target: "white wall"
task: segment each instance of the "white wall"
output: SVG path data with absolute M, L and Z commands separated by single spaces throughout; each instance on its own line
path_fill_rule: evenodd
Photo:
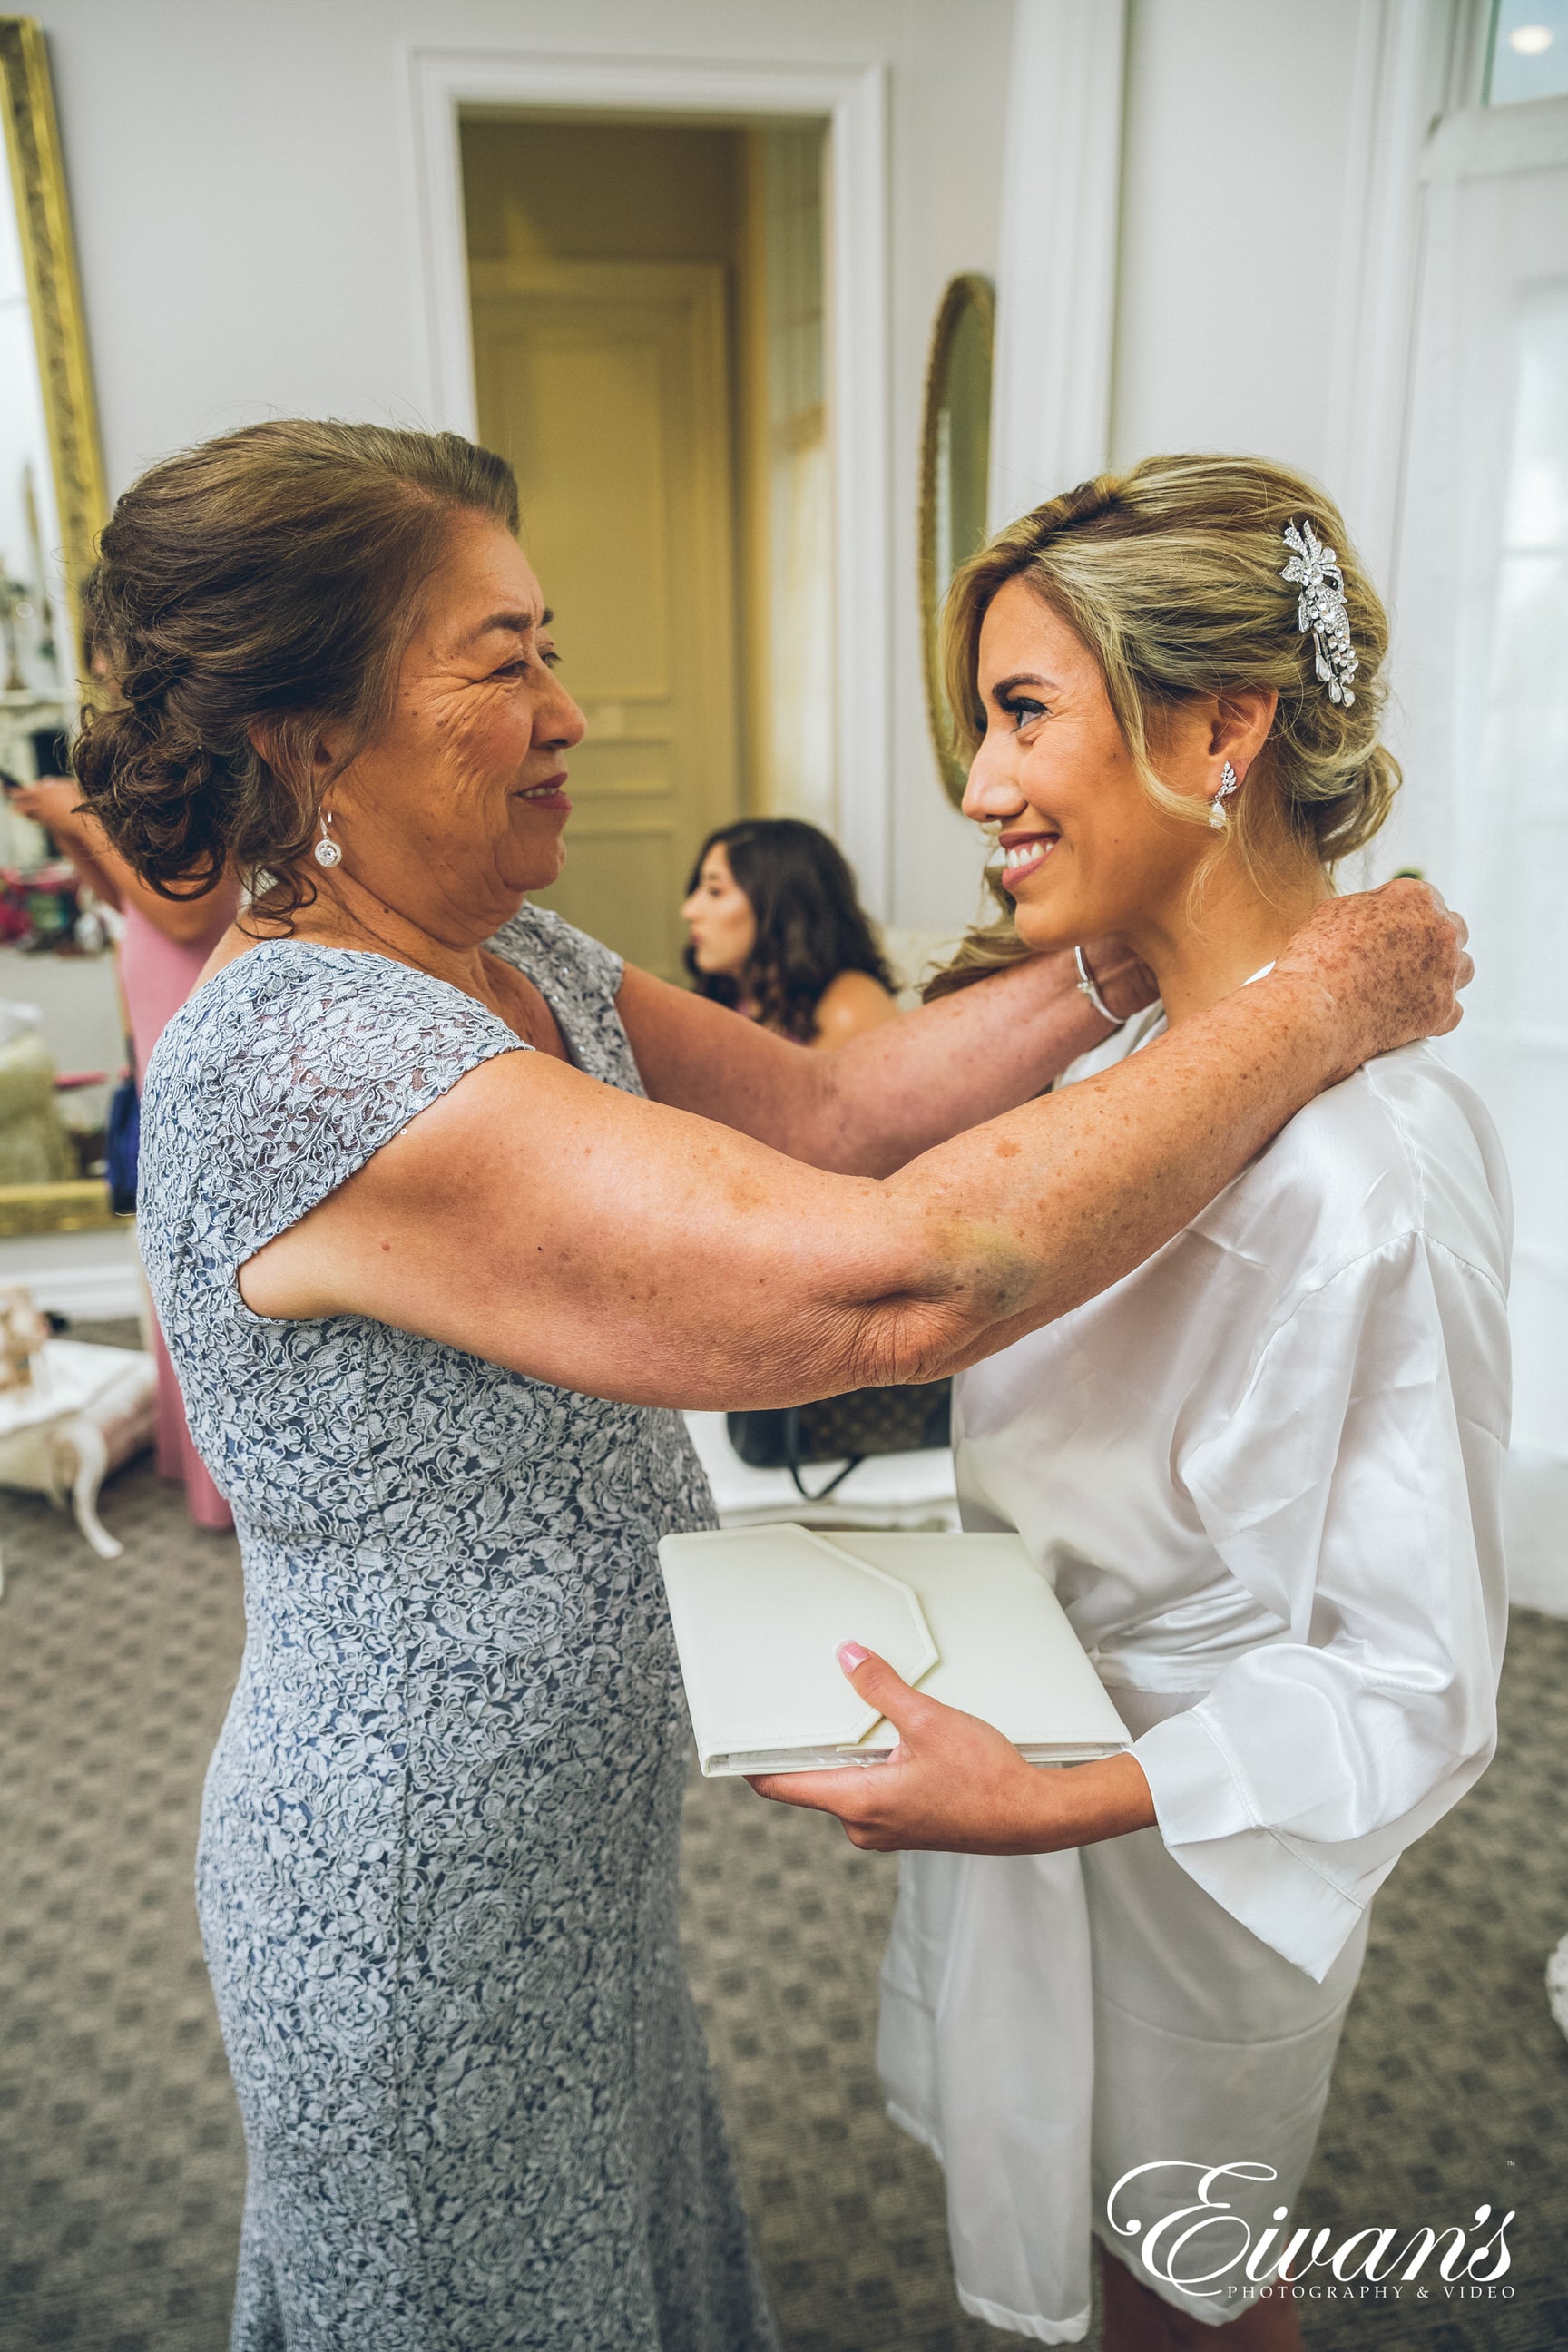
M 1260 454 L 1326 475 L 1341 267 L 1341 234 L 1362 0 L 1132 0 L 1129 16 L 1121 264 L 1112 395 L 1111 460 L 1119 465 L 1158 451 L 1223 449 Z
M 915 599 L 919 413 L 927 336 L 945 279 L 959 269 L 994 270 L 1012 0 L 575 0 L 567 11 L 537 0 L 269 0 L 266 10 L 191 0 L 37 0 L 52 57 L 112 490 L 168 449 L 264 414 L 299 412 L 426 422 L 433 413 L 428 347 L 416 277 L 406 56 L 411 47 L 861 64 L 885 58 L 889 68 L 893 444 L 891 569 L 897 593 L 893 701 L 894 908 L 900 920 L 940 924 L 968 909 L 969 829 L 945 807 L 924 737 Z
M 1004 133 L 1015 81 L 1012 0 L 574 0 L 568 13 L 540 0 L 271 0 L 264 13 L 218 0 L 38 0 L 55 69 L 111 487 L 170 447 L 272 410 L 428 421 L 436 410 L 416 250 L 407 54 L 412 47 L 839 64 L 886 61 L 889 90 L 893 587 L 891 917 L 904 925 L 952 926 L 973 905 L 974 844 L 938 786 L 923 723 L 915 588 L 919 415 L 929 325 L 951 274 L 998 268 Z M 1440 23 L 1451 0 L 1128 0 L 1124 155 L 1109 456 L 1187 446 L 1254 448 L 1300 463 L 1340 492 L 1375 565 L 1392 521 L 1373 509 L 1393 473 L 1364 436 L 1368 413 L 1397 414 L 1397 382 L 1353 400 L 1365 373 L 1354 300 L 1370 244 L 1393 253 L 1384 221 L 1364 201 L 1370 160 L 1391 148 L 1378 108 L 1383 51 Z M 1014 116 L 1037 140 L 1067 137 L 1080 93 L 1054 85 Z M 1119 0 L 1020 0 L 1025 8 L 1113 10 Z

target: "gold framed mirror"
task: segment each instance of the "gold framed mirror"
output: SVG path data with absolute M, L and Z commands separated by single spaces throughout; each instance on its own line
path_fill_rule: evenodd
M 933 749 L 944 786 L 955 805 L 962 801 L 968 768 L 954 746 L 952 719 L 941 671 L 939 621 L 954 571 L 984 543 L 986 533 L 995 295 L 988 278 L 970 273 L 952 279 L 945 290 L 934 325 L 925 385 L 922 433 L 919 546 L 921 617 L 927 706 Z
M 0 121 L 8 168 L 0 180 L 0 772 L 24 786 L 62 770 L 79 705 L 80 592 L 106 511 L 104 478 L 68 205 L 45 39 L 35 19 L 0 16 Z M 46 832 L 13 807 L 0 793 L 0 1236 L 108 1225 L 112 1216 L 99 1166 L 109 1095 L 121 1057 L 121 1026 L 111 952 L 102 922 L 84 922 L 72 879 Z

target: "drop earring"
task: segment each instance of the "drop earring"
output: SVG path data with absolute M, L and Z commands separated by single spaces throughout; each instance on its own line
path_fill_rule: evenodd
M 1228 812 L 1224 804 L 1228 796 L 1237 790 L 1239 781 L 1228 759 L 1223 765 L 1221 782 L 1210 803 L 1208 824 L 1215 831 L 1225 831 L 1228 822 Z
M 328 830 L 332 821 L 331 814 L 323 809 L 319 813 L 321 830 L 320 838 L 314 845 L 313 854 L 316 863 L 325 868 L 336 867 L 342 861 L 342 850 Z

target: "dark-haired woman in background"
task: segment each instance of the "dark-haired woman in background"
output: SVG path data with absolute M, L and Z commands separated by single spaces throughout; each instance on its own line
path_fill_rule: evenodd
M 891 976 L 858 899 L 853 873 L 834 842 L 818 828 L 800 819 L 744 819 L 712 832 L 698 855 L 681 913 L 692 934 L 684 958 L 700 992 L 795 1041 L 830 1051 L 887 1021 L 896 1013 Z

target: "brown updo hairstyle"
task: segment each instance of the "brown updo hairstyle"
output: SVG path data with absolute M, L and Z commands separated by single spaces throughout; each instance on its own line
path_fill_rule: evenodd
M 87 586 L 86 633 L 110 688 L 88 709 L 72 760 L 86 802 L 132 867 L 163 896 L 200 896 L 232 873 L 269 917 L 285 921 L 314 895 L 310 857 L 323 786 L 312 765 L 321 730 L 333 726 L 344 739 L 335 774 L 388 720 L 402 657 L 456 516 L 472 512 L 517 531 L 518 491 L 509 465 L 462 437 L 298 418 L 262 423 L 216 438 L 155 465 L 121 496 L 100 538 L 100 559 Z
M 1007 527 L 956 573 L 943 613 L 943 661 L 957 745 L 973 756 L 986 729 L 977 685 L 980 635 L 988 605 L 1007 581 L 1022 578 L 1079 637 L 1100 668 L 1110 703 L 1145 792 L 1164 813 L 1203 825 L 1209 804 L 1173 792 L 1158 777 L 1160 715 L 1188 698 L 1271 688 L 1279 700 L 1268 740 L 1236 797 L 1215 854 L 1233 848 L 1265 888 L 1284 858 L 1311 857 L 1326 869 L 1368 843 L 1385 819 L 1400 780 L 1398 765 L 1378 739 L 1386 696 L 1387 614 L 1352 548 L 1339 510 L 1305 475 L 1259 458 L 1223 456 L 1161 456 L 1086 482 Z M 1282 534 L 1289 522 L 1306 523 L 1338 554 L 1357 670 L 1351 704 L 1334 702 L 1317 675 L 1313 638 L 1298 628 L 1298 590 L 1280 576 L 1290 553 Z M 1000 917 L 973 932 L 923 992 L 937 997 L 1026 955 L 996 874 L 986 875 Z

